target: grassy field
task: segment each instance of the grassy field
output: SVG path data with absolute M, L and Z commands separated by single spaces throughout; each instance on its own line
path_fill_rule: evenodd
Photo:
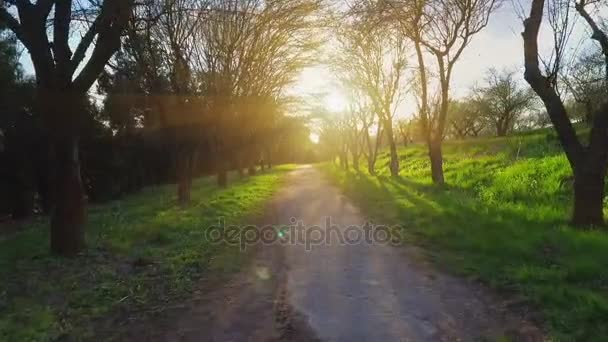
M 345 171 L 331 164 L 320 166 L 372 219 L 402 226 L 403 235 L 409 242 L 421 245 L 438 264 L 454 272 L 478 279 L 496 288 L 506 290 L 541 312 L 544 321 L 556 340 L 605 341 L 608 335 L 608 235 L 602 231 L 578 231 L 567 225 L 570 213 L 571 173 L 567 161 L 553 135 L 544 130 L 522 135 L 510 137 L 447 142 L 444 147 L 446 188 L 438 188 L 431 184 L 429 163 L 425 146 L 413 146 L 399 150 L 401 178 L 390 178 L 388 167 L 388 153 L 383 153 L 377 165 L 380 174 L 376 177 L 363 172 Z
M 83 255 L 73 259 L 63 259 L 49 255 L 47 222 L 45 218 L 27 224 L 24 230 L 0 239 L 0 341 L 44 341 L 62 339 L 77 340 L 92 339 L 96 329 L 105 324 L 116 326 L 128 322 L 120 321 L 133 314 L 142 315 L 155 313 L 168 304 L 186 295 L 200 277 L 219 279 L 237 270 L 245 263 L 246 255 L 233 246 L 211 244 L 203 234 L 206 228 L 217 223 L 218 217 L 225 217 L 226 224 L 239 223 L 260 213 L 264 204 L 278 188 L 284 174 L 293 166 L 281 166 L 256 176 L 234 181 L 228 189 L 219 189 L 215 184 L 215 178 L 200 178 L 193 183 L 192 204 L 185 209 L 176 206 L 175 187 L 171 185 L 149 188 L 138 194 L 102 205 L 90 206 L 87 230 L 87 250 Z M 108 321 L 108 317 L 115 317 L 115 321 Z

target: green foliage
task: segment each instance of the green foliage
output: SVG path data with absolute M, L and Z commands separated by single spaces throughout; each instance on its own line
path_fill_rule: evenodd
M 176 206 L 175 185 L 169 185 L 150 188 L 127 198 L 90 208 L 87 235 L 88 248 L 84 254 L 74 259 L 57 258 L 49 254 L 46 218 L 30 223 L 20 232 L 0 239 L 0 341 L 46 341 L 60 338 L 93 339 L 95 323 L 111 317 L 121 318 L 120 313 L 150 313 L 152 308 L 158 308 L 187 294 L 197 280 L 203 276 L 207 279 L 219 278 L 237 270 L 245 261 L 247 254 L 232 246 L 213 244 L 206 240 L 204 231 L 218 222 L 219 217 L 225 218 L 226 224 L 237 224 L 248 216 L 260 214 L 263 205 L 279 186 L 283 175 L 291 166 L 281 166 L 260 175 L 242 180 L 235 179 L 232 188 L 218 189 L 214 178 L 202 178 L 195 181 L 192 190 L 192 205 L 185 209 Z
M 571 208 L 571 169 L 555 141 L 546 139 L 547 130 L 540 130 L 528 134 L 506 138 L 476 139 L 446 143 L 444 147 L 446 186 L 442 188 L 432 185 L 425 146 L 414 146 L 401 150 L 401 178 L 390 177 L 385 153 L 379 161 L 379 177 L 373 177 L 365 173 L 346 172 L 330 165 L 323 165 L 324 171 L 374 219 L 401 225 L 405 241 L 422 245 L 437 263 L 465 276 L 477 278 L 494 287 L 508 291 L 511 295 L 524 298 L 526 304 L 541 311 L 547 326 L 557 340 L 601 341 L 608 335 L 608 324 L 605 319 L 608 315 L 608 236 L 603 231 L 579 231 L 567 225 Z

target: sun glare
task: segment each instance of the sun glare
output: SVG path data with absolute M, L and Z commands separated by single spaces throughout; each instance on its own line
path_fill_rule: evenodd
M 348 103 L 348 101 L 342 92 L 338 89 L 333 89 L 326 95 L 324 99 L 325 105 L 328 110 L 332 112 L 340 112 L 346 110 Z

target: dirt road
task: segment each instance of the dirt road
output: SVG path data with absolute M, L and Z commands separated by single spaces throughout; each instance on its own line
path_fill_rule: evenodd
M 154 339 L 169 341 L 265 341 L 269 340 L 376 341 L 466 341 L 495 340 L 506 336 L 519 341 L 543 341 L 541 332 L 516 314 L 507 310 L 502 300 L 479 285 L 436 271 L 422 260 L 414 249 L 402 246 L 397 247 L 375 242 L 362 241 L 354 244 L 320 244 L 307 249 L 305 245 L 285 244 L 260 247 L 256 257 L 248 270 L 217 290 L 194 299 L 188 308 L 178 312 L 156 332 Z M 327 216 L 332 222 L 342 234 L 348 225 L 364 226 L 365 220 L 359 210 L 355 207 L 313 167 L 302 167 L 291 173 L 287 184 L 270 206 L 263 222 L 282 226 L 292 224 L 294 218 L 303 222 L 304 226 L 325 226 Z

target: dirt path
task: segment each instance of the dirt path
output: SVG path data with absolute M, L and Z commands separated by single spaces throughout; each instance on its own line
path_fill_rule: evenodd
M 506 336 L 518 341 L 542 341 L 542 336 L 538 329 L 507 309 L 501 300 L 479 286 L 434 270 L 420 259 L 414 249 L 364 242 L 348 245 L 317 245 L 307 251 L 304 245 L 286 244 L 260 247 L 251 267 L 220 289 L 197 297 L 186 308 L 175 313 L 173 318 L 149 332 L 147 340 L 183 341 L 266 341 L 270 340 L 375 341 L 466 341 L 493 340 Z M 328 216 L 341 232 L 349 225 L 362 225 L 366 222 L 359 211 L 313 167 L 302 167 L 290 174 L 288 183 L 271 204 L 264 223 L 287 225 L 293 224 L 292 218 L 303 221 L 305 226 L 324 225 Z

